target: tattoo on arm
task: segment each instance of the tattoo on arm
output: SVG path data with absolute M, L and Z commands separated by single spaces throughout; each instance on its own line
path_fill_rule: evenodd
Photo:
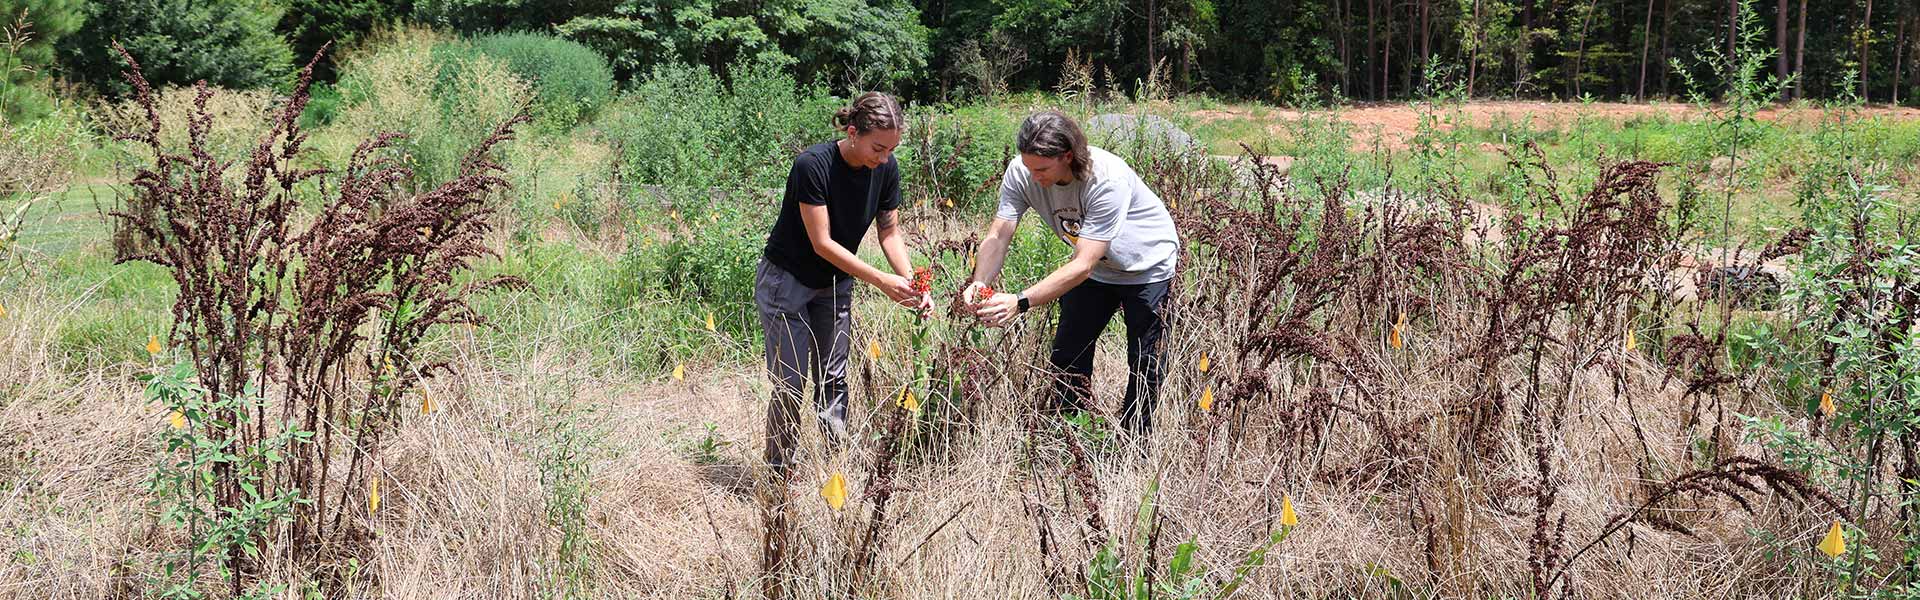
M 877 216 L 877 225 L 880 230 L 886 230 L 893 229 L 897 224 L 897 211 L 893 210 L 881 211 Z

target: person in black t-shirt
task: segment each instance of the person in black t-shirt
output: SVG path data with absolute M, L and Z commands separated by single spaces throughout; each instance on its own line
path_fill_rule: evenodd
M 791 468 L 798 436 L 802 387 L 811 373 L 817 418 L 832 440 L 843 440 L 846 435 L 847 386 L 846 381 L 852 283 L 857 280 L 871 284 L 899 304 L 928 313 L 933 305 L 928 292 L 915 290 L 909 277 L 913 271 L 896 212 L 901 198 L 899 166 L 891 154 L 900 142 L 903 117 L 897 102 L 885 94 L 869 91 L 835 114 L 835 124 L 844 130 L 844 138 L 810 146 L 796 158 L 785 187 L 780 213 L 770 234 L 756 275 L 755 301 L 765 333 L 767 367 L 774 386 L 767 419 L 766 461 L 783 478 Z M 855 254 L 869 227 L 877 224 L 877 238 L 892 274 L 866 264 Z

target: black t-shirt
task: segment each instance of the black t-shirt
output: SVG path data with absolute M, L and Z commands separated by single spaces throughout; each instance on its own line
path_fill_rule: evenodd
M 847 275 L 813 250 L 799 211 L 799 203 L 828 206 L 830 237 L 851 252 L 855 252 L 879 212 L 897 209 L 900 202 L 898 162 L 890 156 L 885 164 L 874 169 L 852 167 L 842 159 L 836 141 L 811 145 L 796 158 L 787 181 L 779 215 L 768 238 L 764 254 L 770 262 L 794 275 L 802 284 L 815 288 L 825 288 Z

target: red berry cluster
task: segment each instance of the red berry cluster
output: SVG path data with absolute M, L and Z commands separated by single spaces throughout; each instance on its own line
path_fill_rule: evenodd
M 930 292 L 933 278 L 933 274 L 929 268 L 922 267 L 915 270 L 914 277 L 912 283 L 912 291 L 916 294 L 926 294 Z

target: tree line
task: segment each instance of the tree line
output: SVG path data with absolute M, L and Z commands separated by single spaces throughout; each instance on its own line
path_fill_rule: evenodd
M 1710 56 L 1769 52 L 1770 75 L 1794 81 L 1784 95 L 1805 98 L 1859 97 L 1871 102 L 1902 103 L 1913 97 L 1912 57 L 1920 31 L 1920 0 L 0 0 L 0 15 L 28 34 L 9 36 L 9 70 L 0 81 L 9 113 L 27 110 L 22 89 L 64 80 L 116 95 L 120 65 L 106 46 L 117 40 L 142 59 L 157 83 L 184 83 L 199 79 L 238 88 L 283 83 L 294 66 L 329 41 L 349 47 L 386 27 L 412 23 L 463 33 L 529 31 L 571 39 L 602 53 L 621 77 L 629 79 L 666 64 L 701 64 L 720 71 L 740 60 L 768 61 L 837 90 L 887 89 L 918 100 L 953 100 L 1027 90 L 1058 90 L 1063 80 L 1126 93 L 1197 93 L 1282 103 L 1398 100 L 1452 89 L 1474 97 L 1627 100 L 1685 97 L 1690 90 L 1723 88 Z

